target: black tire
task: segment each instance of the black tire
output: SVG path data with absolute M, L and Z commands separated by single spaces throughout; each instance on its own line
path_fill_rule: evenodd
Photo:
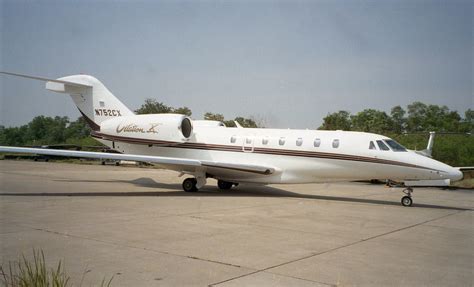
M 196 192 L 198 189 L 196 187 L 197 180 L 194 178 L 188 178 L 184 180 L 182 184 L 182 187 L 185 192 Z
M 407 196 L 403 196 L 401 200 L 401 204 L 406 207 L 408 207 L 412 206 L 413 201 L 411 197 Z
M 233 183 L 220 180 L 219 179 L 217 184 L 219 189 L 224 190 L 228 190 L 232 188 L 233 184 Z

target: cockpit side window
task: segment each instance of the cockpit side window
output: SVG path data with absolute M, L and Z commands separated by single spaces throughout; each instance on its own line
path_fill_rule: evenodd
M 378 140 L 376 141 L 379 148 L 381 150 L 385 151 L 390 150 L 385 143 L 381 140 Z
M 369 149 L 373 150 L 377 150 L 376 149 L 375 145 L 373 141 L 370 141 L 369 148 Z
M 397 152 L 405 152 L 407 151 L 406 148 L 401 145 L 395 141 L 391 139 L 387 139 L 383 141 L 394 151 Z

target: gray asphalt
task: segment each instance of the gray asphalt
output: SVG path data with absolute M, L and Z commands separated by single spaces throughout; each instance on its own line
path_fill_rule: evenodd
M 62 259 L 76 287 L 83 277 L 83 286 L 100 283 L 103 278 L 113 277 L 112 286 L 331 286 L 474 286 L 474 227 L 473 220 L 474 194 L 472 190 L 444 190 L 432 188 L 417 188 L 414 193 L 414 207 L 408 208 L 400 206 L 401 190 L 363 183 L 355 183 L 253 186 L 242 185 L 231 191 L 218 191 L 213 180 L 199 193 L 186 193 L 181 190 L 181 180 L 175 172 L 141 168 L 2 160 L 0 164 L 0 247 L 2 265 L 14 260 L 23 253 L 30 256 L 33 248 L 42 249 L 50 266 Z

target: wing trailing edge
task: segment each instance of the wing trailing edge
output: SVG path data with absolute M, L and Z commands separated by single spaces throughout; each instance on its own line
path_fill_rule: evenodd
M 188 159 L 168 157 L 141 155 L 97 152 L 77 151 L 66 150 L 18 147 L 0 146 L 0 152 L 7 153 L 22 153 L 70 157 L 99 159 L 122 160 L 142 162 L 152 163 L 162 165 L 181 167 L 186 169 L 193 168 L 210 168 L 235 171 L 236 172 L 245 172 L 263 175 L 270 175 L 275 172 L 275 168 L 265 166 L 230 163 L 209 161 L 203 161 L 192 159 Z

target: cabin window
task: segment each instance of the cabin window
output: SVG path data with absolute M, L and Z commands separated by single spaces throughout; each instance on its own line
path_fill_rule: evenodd
M 284 145 L 285 143 L 285 138 L 283 137 L 282 136 L 279 140 L 279 145 Z
M 382 141 L 380 140 L 378 140 L 376 141 L 379 148 L 381 150 L 385 151 L 389 150 L 389 149 L 386 144 Z
M 296 141 L 296 144 L 297 146 L 301 146 L 303 142 L 303 139 L 302 138 L 298 138 Z
M 401 145 L 395 141 L 390 139 L 387 139 L 383 141 L 388 145 L 389 145 L 392 150 L 398 152 L 405 152 L 407 151 L 406 148 Z
M 236 143 L 236 136 L 235 135 L 231 137 L 230 142 L 232 143 Z
M 263 138 L 262 140 L 262 144 L 265 145 L 269 144 L 268 143 L 268 138 Z
M 370 141 L 369 148 L 369 149 L 373 150 L 377 150 L 376 149 L 375 145 L 373 141 Z
M 340 143 L 339 139 L 334 139 L 332 143 L 332 147 L 334 148 L 338 148 Z
M 246 144 L 251 144 L 252 143 L 252 139 L 250 138 L 246 138 Z
M 317 137 L 314 141 L 314 147 L 319 147 L 321 143 L 321 140 L 318 138 Z

